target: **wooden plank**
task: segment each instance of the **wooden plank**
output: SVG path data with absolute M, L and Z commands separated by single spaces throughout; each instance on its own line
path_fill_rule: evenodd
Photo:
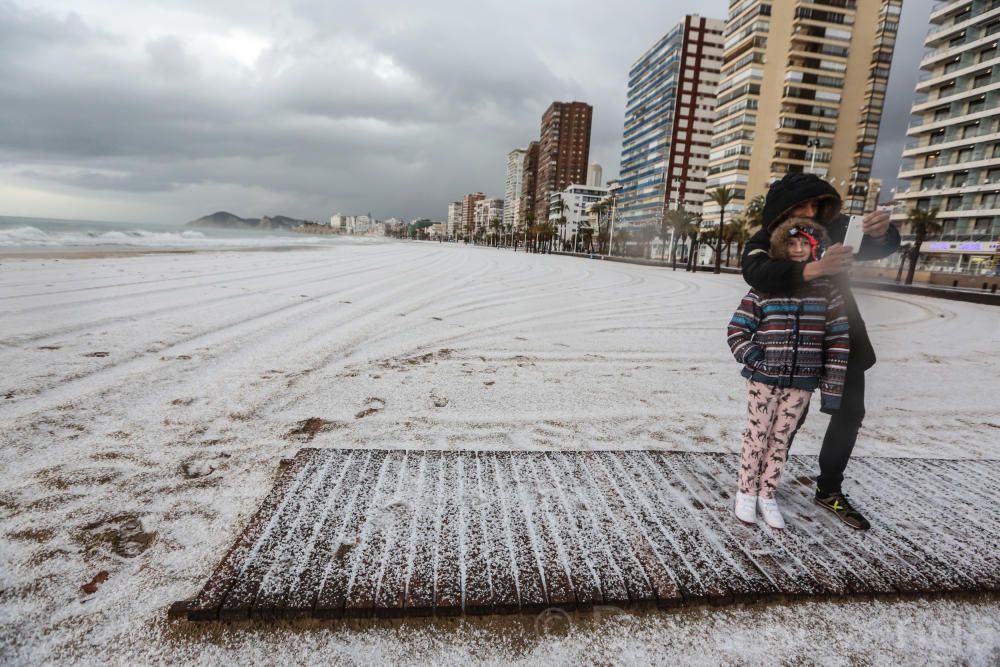
M 425 497 L 415 523 L 411 544 L 408 550 L 407 573 L 405 579 L 404 616 L 432 616 L 434 611 L 435 552 L 438 539 L 443 506 L 444 489 L 446 472 L 442 467 L 442 455 L 438 452 L 425 452 L 423 456 Z
M 236 576 L 236 580 L 219 607 L 219 618 L 223 620 L 245 619 L 249 617 L 263 574 L 267 569 L 275 555 L 275 546 L 281 543 L 284 527 L 288 517 L 295 514 L 303 502 L 300 490 L 312 480 L 312 476 L 322 461 L 310 451 L 305 466 L 288 487 L 288 491 L 280 504 L 272 510 L 271 516 L 265 518 L 265 525 L 252 542 Z
M 630 541 L 637 550 L 645 572 L 656 593 L 658 606 L 669 607 L 684 601 L 703 599 L 708 596 L 708 589 L 695 562 L 690 559 L 672 532 L 662 525 L 652 509 L 649 501 L 637 488 L 631 477 L 615 466 L 614 453 L 592 452 L 585 459 L 585 464 L 596 481 L 602 486 L 611 506 L 617 506 L 620 516 L 628 516 L 636 530 L 630 532 Z
M 303 553 L 303 563 L 299 563 L 297 575 L 280 604 L 283 618 L 312 617 L 321 582 L 327 566 L 341 547 L 341 535 L 354 509 L 354 502 L 357 498 L 356 489 L 360 485 L 359 472 L 367 469 L 373 459 L 372 451 L 347 450 L 346 456 L 341 462 L 338 476 L 332 488 L 321 492 L 325 496 L 322 508 L 313 525 L 313 531 L 309 543 Z M 318 450 L 325 453 L 332 450 Z
M 509 526 L 506 522 L 502 502 L 494 476 L 495 454 L 488 452 L 474 452 L 475 468 L 470 484 L 475 490 L 481 503 L 478 514 L 483 542 L 482 548 L 490 564 L 490 574 L 492 598 L 490 613 L 512 613 L 518 611 L 520 607 L 517 578 L 519 574 L 516 558 L 516 551 L 512 550 Z
M 576 605 L 576 596 L 573 589 L 568 569 L 554 541 L 544 515 L 544 510 L 541 505 L 545 496 L 545 490 L 537 487 L 531 478 L 529 457 L 519 453 L 515 456 L 507 456 L 505 460 L 509 465 L 518 503 L 517 509 L 523 516 L 525 528 L 533 549 L 538 555 L 546 598 L 548 606 L 570 609 Z
M 603 538 L 603 548 L 613 556 L 627 593 L 630 607 L 652 607 L 662 600 L 662 606 L 675 606 L 681 602 L 680 590 L 669 571 L 660 561 L 642 527 L 604 478 L 595 477 L 588 464 L 591 453 L 581 453 L 568 457 L 560 453 L 555 459 L 566 465 L 573 465 L 575 469 L 570 475 L 584 487 L 590 490 L 592 515 Z
M 401 469 L 395 497 L 405 499 L 406 505 L 397 519 L 391 546 L 387 541 L 386 556 L 381 565 L 374 601 L 374 614 L 380 617 L 400 617 L 405 615 L 406 590 L 414 554 L 415 543 L 419 537 L 417 531 L 423 513 L 428 511 L 428 459 L 424 454 L 417 452 L 403 452 L 404 465 Z
M 647 473 L 636 467 L 635 452 L 623 452 L 612 456 L 605 454 L 602 458 L 617 475 L 623 488 L 630 488 L 635 502 L 643 506 L 646 514 L 645 520 L 651 523 L 673 550 L 676 557 L 689 566 L 696 578 L 695 586 L 690 589 L 682 587 L 685 599 L 703 599 L 710 602 L 733 600 L 734 592 L 728 572 L 719 570 L 717 560 L 719 554 L 703 540 L 699 524 L 690 522 L 686 517 L 675 514 L 679 494 L 667 484 L 665 489 L 651 482 Z
M 599 526 L 597 516 L 599 509 L 595 500 L 587 493 L 588 487 L 580 483 L 577 470 L 566 465 L 566 459 L 558 453 L 551 453 L 539 457 L 542 470 L 547 475 L 549 483 L 556 489 L 564 524 L 563 528 L 568 535 L 568 547 L 576 553 L 586 568 L 584 576 L 589 572 L 593 576 L 599 605 L 628 606 L 630 599 L 617 560 L 606 544 L 606 538 Z
M 350 554 L 350 573 L 347 582 L 344 603 L 344 617 L 349 618 L 362 618 L 374 616 L 375 611 L 375 599 L 378 586 L 388 554 L 392 550 L 397 535 L 401 532 L 400 521 L 405 512 L 406 499 L 401 494 L 407 461 L 406 452 L 390 451 L 386 456 L 373 494 L 369 502 L 365 521 L 361 529 L 358 545 Z
M 688 488 L 692 497 L 702 498 L 712 504 L 713 515 L 723 537 L 726 549 L 746 567 L 752 566 L 762 572 L 770 583 L 770 589 L 750 593 L 750 597 L 775 594 L 812 595 L 823 593 L 840 596 L 850 589 L 841 578 L 827 572 L 823 566 L 815 562 L 808 550 L 789 549 L 790 533 L 795 530 L 791 523 L 785 531 L 773 531 L 760 522 L 759 527 L 750 527 L 734 520 L 735 491 L 737 484 L 739 455 L 735 454 L 682 455 L 675 458 L 658 457 L 660 466 L 668 467 L 681 462 L 695 474 L 691 477 L 699 488 Z
M 317 466 L 307 482 L 300 489 L 301 502 L 287 514 L 280 531 L 279 538 L 272 550 L 273 556 L 266 568 L 259 573 L 259 586 L 250 610 L 250 617 L 266 620 L 275 620 L 282 617 L 282 608 L 289 589 L 294 585 L 311 531 L 315 523 L 314 519 L 322 510 L 321 506 L 326 496 L 320 491 L 326 488 L 328 480 L 335 477 L 344 457 L 341 452 L 320 451 L 312 454 Z
M 458 489 L 460 528 L 460 565 L 463 583 L 462 608 L 464 613 L 478 615 L 488 613 L 496 606 L 492 571 L 491 546 L 492 536 L 484 521 L 485 507 L 489 502 L 488 496 L 480 493 L 477 472 L 478 452 L 470 452 L 458 459 Z
M 575 601 L 570 603 L 572 608 L 581 609 L 590 609 L 595 604 L 603 604 L 600 582 L 595 571 L 585 556 L 576 540 L 576 522 L 571 522 L 562 488 L 547 474 L 545 460 L 550 455 L 546 453 L 536 453 L 525 457 L 525 472 L 540 495 L 538 504 L 541 532 L 554 548 L 556 555 L 569 578 Z
M 436 542 L 434 574 L 434 616 L 453 616 L 461 614 L 463 584 L 460 560 L 462 556 L 460 541 L 461 519 L 459 515 L 457 492 L 458 464 L 464 453 L 456 452 L 444 452 L 441 467 L 445 481 L 442 500 L 442 511 L 439 517 L 440 529 Z
M 243 531 L 209 578 L 205 586 L 192 602 L 188 614 L 189 620 L 211 620 L 219 618 L 219 610 L 229 592 L 237 582 L 245 561 L 259 538 L 269 526 L 271 517 L 286 500 L 293 490 L 304 478 L 314 450 L 304 449 L 298 452 L 279 478 Z
M 497 452 L 489 456 L 490 465 L 483 468 L 484 482 L 494 490 L 498 502 L 497 506 L 500 516 L 499 521 L 503 528 L 503 541 L 510 560 L 516 590 L 518 609 L 523 612 L 542 610 L 548 606 L 543 575 L 544 568 L 541 554 L 535 547 L 535 542 L 521 509 L 520 498 L 517 492 L 510 461 L 511 453 Z
M 363 541 L 363 532 L 373 499 L 378 494 L 379 486 L 385 482 L 389 451 L 374 451 L 364 467 L 358 469 L 357 483 L 352 490 L 353 496 L 349 505 L 350 513 L 346 514 L 346 520 L 337 536 L 337 547 L 333 555 L 327 562 L 320 581 L 313 613 L 315 618 L 340 618 L 344 615 L 350 580 L 356 560 L 355 555 Z

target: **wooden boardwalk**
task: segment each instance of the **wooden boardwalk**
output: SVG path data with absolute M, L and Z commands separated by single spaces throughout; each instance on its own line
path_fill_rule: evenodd
M 996 592 L 1000 583 L 1000 461 L 857 458 L 851 462 L 852 497 L 873 515 L 873 529 L 862 534 L 851 530 L 811 502 L 815 457 L 791 457 L 779 497 L 789 525 L 783 533 L 740 524 L 730 511 L 738 455 L 670 452 L 440 452 L 304 449 L 290 462 L 260 509 L 195 598 L 173 604 L 169 615 L 194 620 L 428 616 L 587 608 L 596 605 L 667 607 L 698 602 L 718 603 L 776 597 L 973 592 Z

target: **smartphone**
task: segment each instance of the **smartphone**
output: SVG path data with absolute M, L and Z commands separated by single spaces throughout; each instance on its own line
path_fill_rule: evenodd
M 844 246 L 850 246 L 853 250 L 855 254 L 859 251 L 864 233 L 863 228 L 863 216 L 859 215 L 852 215 L 850 218 L 843 243 Z

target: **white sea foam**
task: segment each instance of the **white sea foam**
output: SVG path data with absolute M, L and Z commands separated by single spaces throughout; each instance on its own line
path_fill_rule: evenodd
M 165 232 L 156 232 L 139 229 L 120 231 L 97 231 L 75 230 L 52 232 L 28 225 L 0 230 L 0 247 L 10 248 L 55 247 L 65 248 L 80 247 L 103 247 L 112 246 L 181 248 L 242 247 L 301 245 L 324 243 L 326 239 L 307 236 L 295 237 L 259 234 L 210 236 L 200 231 L 188 230 Z

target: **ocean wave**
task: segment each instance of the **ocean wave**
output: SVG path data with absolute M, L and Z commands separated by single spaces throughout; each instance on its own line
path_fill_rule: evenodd
M 315 244 L 321 243 L 323 239 L 305 236 L 296 238 L 274 236 L 232 237 L 213 237 L 199 231 L 189 230 L 174 232 L 154 232 L 140 229 L 121 231 L 82 231 L 48 232 L 29 225 L 0 230 L 0 247 L 12 248 L 53 247 L 71 248 L 76 247 L 104 247 L 113 246 L 181 248 L 242 247 Z

